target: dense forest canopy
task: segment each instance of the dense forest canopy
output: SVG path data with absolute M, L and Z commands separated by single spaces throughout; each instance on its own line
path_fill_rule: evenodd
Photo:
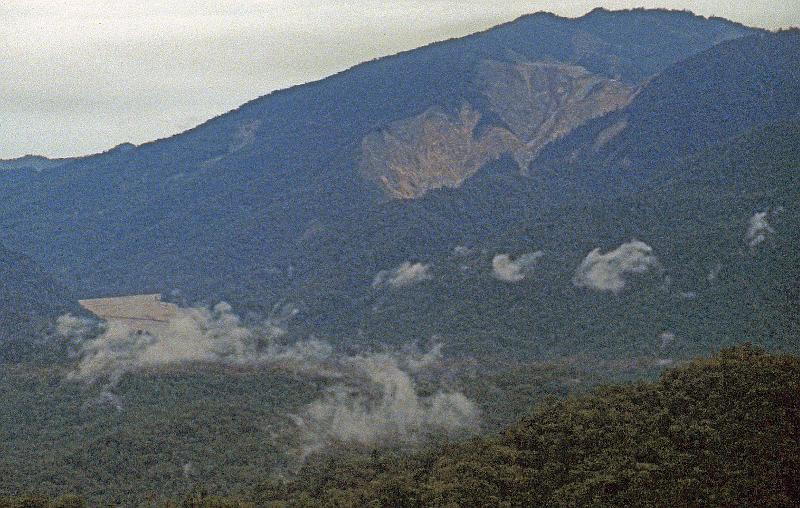
M 206 507 L 293 506 L 681 506 L 700 504 L 711 506 L 793 506 L 800 500 L 800 396 L 800 357 L 793 355 L 771 355 L 745 344 L 664 372 L 658 381 L 605 386 L 585 395 L 541 402 L 525 418 L 498 434 L 409 452 L 402 450 L 376 450 L 362 455 L 344 447 L 311 460 L 289 481 L 265 479 L 237 500 L 217 496 L 200 481 L 181 503 L 165 502 L 164 506 Z M 78 496 L 63 496 L 53 500 L 35 496 L 0 499 L 0 506 L 18 508 L 46 508 L 87 506 Z M 118 499 L 126 505 L 131 499 Z

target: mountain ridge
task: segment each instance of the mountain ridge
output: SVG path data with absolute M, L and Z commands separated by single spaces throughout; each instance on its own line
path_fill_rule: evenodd
M 633 81 L 721 39 L 753 32 L 731 22 L 711 21 L 687 14 L 637 11 L 630 13 L 598 13 L 574 21 L 550 15 L 534 15 L 466 39 L 456 39 L 367 63 L 317 82 L 284 90 L 251 102 L 184 133 L 122 153 L 114 151 L 78 160 L 39 175 L 2 174 L 0 217 L 5 225 L 0 240 L 30 255 L 72 284 L 80 282 L 84 296 L 181 290 L 199 300 L 214 296 L 227 297 L 226 281 L 248 278 L 255 272 L 264 286 L 286 283 L 268 275 L 271 270 L 288 270 L 284 249 L 316 224 L 329 222 L 385 199 L 380 188 L 363 179 L 357 170 L 361 142 L 370 132 L 434 106 L 455 115 L 466 102 L 485 114 L 476 131 L 497 123 L 485 98 L 469 81 L 470 68 L 485 57 L 509 61 L 551 59 L 580 65 L 592 72 L 618 73 Z M 642 23 L 629 23 L 619 33 L 609 30 L 627 15 Z M 621 45 L 626 36 L 640 36 L 639 46 Z M 585 47 L 587 39 L 608 38 L 608 44 Z M 562 41 L 577 36 L 579 45 L 565 46 Z M 624 62 L 614 67 L 605 66 L 609 57 Z

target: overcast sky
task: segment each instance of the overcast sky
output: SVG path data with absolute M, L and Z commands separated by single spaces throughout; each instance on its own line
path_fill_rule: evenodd
M 597 6 L 613 9 L 639 6 L 690 9 L 699 14 L 721 16 L 755 26 L 771 28 L 800 25 L 800 0 L 604 1 L 513 0 L 496 2 L 463 0 L 0 0 L 0 159 L 32 153 L 61 157 L 98 152 L 125 141 L 137 144 L 179 132 L 273 90 L 317 79 L 365 60 L 455 36 L 465 35 L 540 9 L 576 17 Z

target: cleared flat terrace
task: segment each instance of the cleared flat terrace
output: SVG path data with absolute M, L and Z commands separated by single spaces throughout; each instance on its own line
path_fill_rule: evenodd
M 129 328 L 146 332 L 157 332 L 164 329 L 171 318 L 177 314 L 177 306 L 171 303 L 161 302 L 161 294 L 146 294 L 79 300 L 79 304 L 85 309 L 104 321 L 123 325 Z

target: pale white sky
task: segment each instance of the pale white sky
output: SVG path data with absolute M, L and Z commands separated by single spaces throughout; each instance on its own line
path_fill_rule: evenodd
M 738 1 L 690 0 L 635 1 L 545 0 L 492 2 L 463 0 L 0 0 L 0 159 L 32 153 L 61 157 L 98 152 L 125 141 L 137 144 L 179 132 L 273 90 L 323 77 L 365 60 L 480 30 L 531 12 L 543 10 L 576 17 L 598 6 L 614 9 L 642 6 L 688 9 L 702 15 L 718 15 L 750 25 L 771 28 L 800 25 L 800 0 L 760 0 Z

